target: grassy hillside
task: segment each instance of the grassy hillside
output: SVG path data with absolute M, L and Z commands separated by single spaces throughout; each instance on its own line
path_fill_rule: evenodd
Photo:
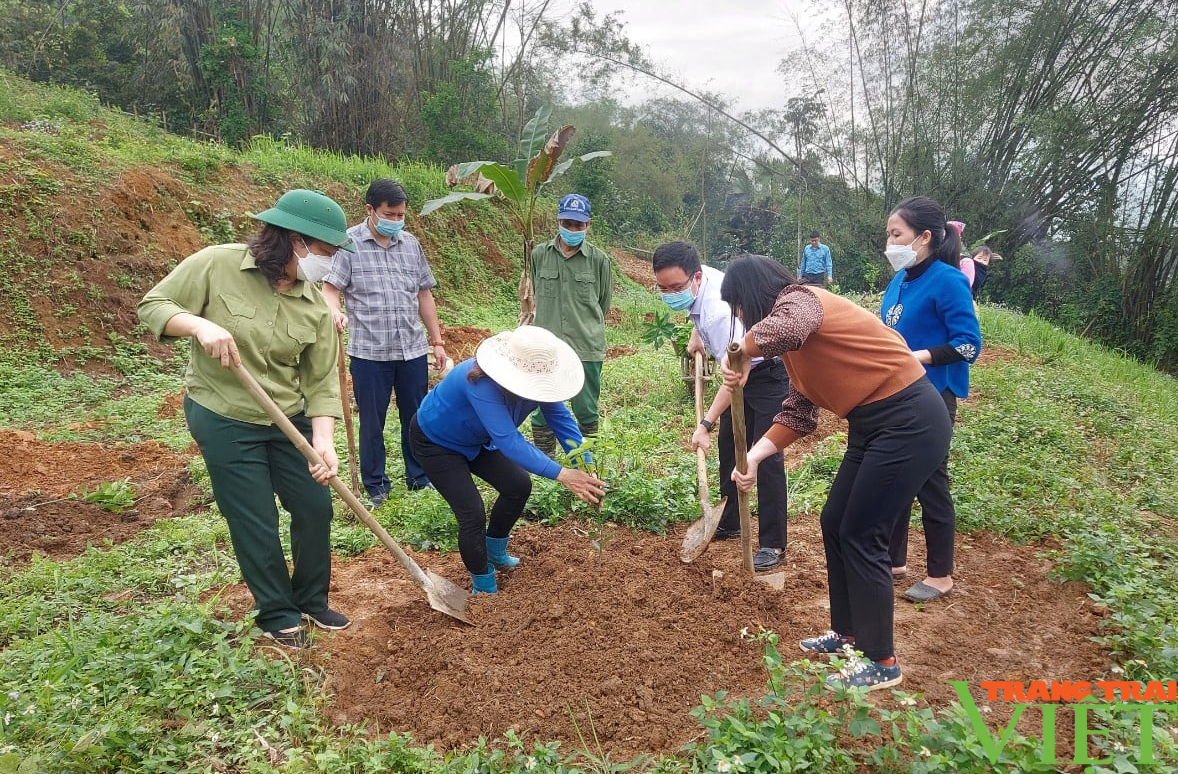
M 329 665 L 261 654 L 254 646 L 248 616 L 223 614 L 237 575 L 223 519 L 196 504 L 189 511 L 159 520 L 126 542 L 101 543 L 74 556 L 15 556 L 0 545 L 0 772 L 411 772 L 620 771 L 629 766 L 597 745 L 591 724 L 575 748 L 510 733 L 456 751 L 425 748 L 397 732 L 335 721 L 324 684 Z M 414 204 L 443 193 L 442 170 L 322 154 L 260 138 L 242 153 L 176 138 L 68 91 L 38 87 L 0 73 L 0 287 L 9 313 L 0 317 L 0 438 L 14 442 L 82 444 L 130 453 L 132 443 L 154 441 L 180 456 L 190 442 L 175 405 L 184 350 L 151 345 L 134 316 L 135 303 L 174 263 L 206 243 L 241 239 L 253 230 L 247 213 L 265 208 L 287 187 L 324 189 L 358 220 L 364 187 L 376 175 L 402 180 Z M 1036 320 L 986 306 L 980 314 L 987 351 L 973 371 L 975 394 L 961 406 L 951 468 L 964 542 L 1032 545 L 1049 563 L 1052 580 L 1082 584 L 1100 618 L 1102 661 L 1068 679 L 1174 680 L 1178 664 L 1178 382 Z M 793 645 L 756 633 L 768 687 L 763 703 L 713 697 L 704 700 L 697 741 L 681 751 L 634 762 L 633 769 L 655 771 L 1080 771 L 1085 766 L 1042 764 L 1035 744 L 1016 734 L 999 764 L 990 764 L 959 704 L 930 702 L 922 695 L 836 701 L 813 686 L 826 667 L 792 662 Z M 531 503 L 540 522 L 569 522 L 585 536 L 584 554 L 609 552 L 610 522 L 652 535 L 656 551 L 676 551 L 663 534 L 696 515 L 693 460 L 681 443 L 693 424 L 672 355 L 640 343 L 641 321 L 659 302 L 622 276 L 610 344 L 633 354 L 607 361 L 602 457 L 612 489 L 601 515 L 576 506 L 557 487 L 537 482 Z M 499 330 L 514 324 L 518 247 L 508 223 L 493 206 L 463 206 L 411 221 L 438 275 L 443 323 Z M 1159 710 L 1153 726 L 1156 764 L 1140 763 L 1135 717 L 1102 717 L 1089 745 L 1097 772 L 1174 771 L 1178 717 Z M 454 521 L 440 498 L 428 492 L 416 499 L 393 497 L 376 515 L 401 542 L 434 555 L 454 548 Z M 791 515 L 814 518 L 842 451 L 838 434 L 806 448 L 790 471 Z M 137 500 L 113 479 L 59 497 L 79 507 L 123 507 Z M 346 561 L 377 545 L 373 536 L 340 513 L 331 535 L 336 555 Z M 1027 630 L 971 668 L 1002 680 L 1022 641 L 1052 633 Z M 976 568 L 978 579 L 1019 583 L 1045 571 L 1031 563 Z M 0 477 L 1 517 L 20 523 L 24 480 Z M 999 623 L 1002 610 L 969 624 L 983 630 Z M 198 459 L 188 469 L 195 485 L 208 488 Z M 1014 554 L 973 551 L 969 561 Z

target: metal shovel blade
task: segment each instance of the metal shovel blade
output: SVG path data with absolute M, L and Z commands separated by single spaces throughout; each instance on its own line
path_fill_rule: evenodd
M 432 609 L 469 624 L 474 625 L 474 621 L 469 617 L 468 604 L 470 594 L 463 588 L 430 570 L 425 570 L 429 582 L 425 586 L 427 599 Z
M 725 497 L 716 506 L 703 506 L 703 516 L 691 524 L 686 532 L 681 549 L 680 558 L 683 563 L 690 563 L 700 556 L 704 552 L 714 536 L 726 504 Z

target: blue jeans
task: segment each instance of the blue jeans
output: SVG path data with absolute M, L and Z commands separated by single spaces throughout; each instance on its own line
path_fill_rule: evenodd
M 387 493 L 392 486 L 386 471 L 386 452 L 384 440 L 384 430 L 391 396 L 395 393 L 400 424 L 401 449 L 405 467 L 407 487 L 420 487 L 429 483 L 428 477 L 413 454 L 409 440 L 409 425 L 426 394 L 428 385 L 428 355 L 405 361 L 377 361 L 354 357 L 350 361 L 350 370 L 359 416 L 359 450 L 361 475 L 364 487 L 371 496 Z

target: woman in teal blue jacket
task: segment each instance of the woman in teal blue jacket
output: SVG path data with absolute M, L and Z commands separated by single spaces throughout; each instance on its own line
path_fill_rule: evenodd
M 941 394 L 951 419 L 955 420 L 957 400 L 968 396 L 970 367 L 981 351 L 981 336 L 967 277 L 956 267 L 961 248 L 961 234 L 956 223 L 950 226 L 940 205 L 925 197 L 912 197 L 900 203 L 888 217 L 886 255 L 896 274 L 885 291 L 880 312 L 885 324 L 899 332 L 925 368 L 927 376 Z M 926 539 L 927 577 L 904 592 L 904 598 L 914 602 L 929 602 L 951 593 L 956 515 L 949 485 L 947 457 L 918 493 Z M 894 579 L 905 576 L 910 509 L 896 524 L 889 543 Z
M 530 443 L 517 428 L 537 407 L 567 452 L 582 444 L 580 429 L 563 402 L 579 392 L 585 379 L 581 361 L 572 348 L 548 330 L 534 326 L 523 326 L 482 341 L 474 358 L 457 365 L 425 398 L 410 425 L 410 444 L 433 485 L 453 510 L 459 526 L 459 551 L 471 576 L 474 593 L 497 593 L 496 567 L 511 569 L 520 561 L 506 552 L 509 534 L 522 512 L 532 489 L 529 473 L 556 480 L 585 502 L 596 503 L 604 494 L 604 484 L 594 476 L 574 468 L 564 468 Z M 499 494 L 488 516 L 473 475 L 485 480 Z

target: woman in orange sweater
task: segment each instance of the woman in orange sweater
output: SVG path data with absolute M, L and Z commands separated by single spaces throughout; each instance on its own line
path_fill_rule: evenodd
M 871 690 L 897 685 L 903 679 L 893 644 L 893 595 L 888 544 L 895 523 L 948 452 L 951 428 L 941 397 L 901 337 L 872 314 L 844 298 L 819 288 L 800 285 L 780 263 L 764 256 L 744 256 L 729 262 L 721 294 L 748 331 L 740 347 L 745 355 L 743 373 L 730 370 L 726 357 L 722 365 L 726 385 L 744 384 L 750 357 L 781 357 L 790 376 L 790 390 L 772 427 L 750 448 L 746 473 L 734 472 L 733 479 L 744 492 L 755 482 L 759 463 L 815 429 L 820 406 L 849 421 L 848 446 L 820 516 L 827 565 L 832 630 L 801 641 L 802 650 L 827 654 L 860 652 L 841 673 L 828 677 L 828 685 Z

